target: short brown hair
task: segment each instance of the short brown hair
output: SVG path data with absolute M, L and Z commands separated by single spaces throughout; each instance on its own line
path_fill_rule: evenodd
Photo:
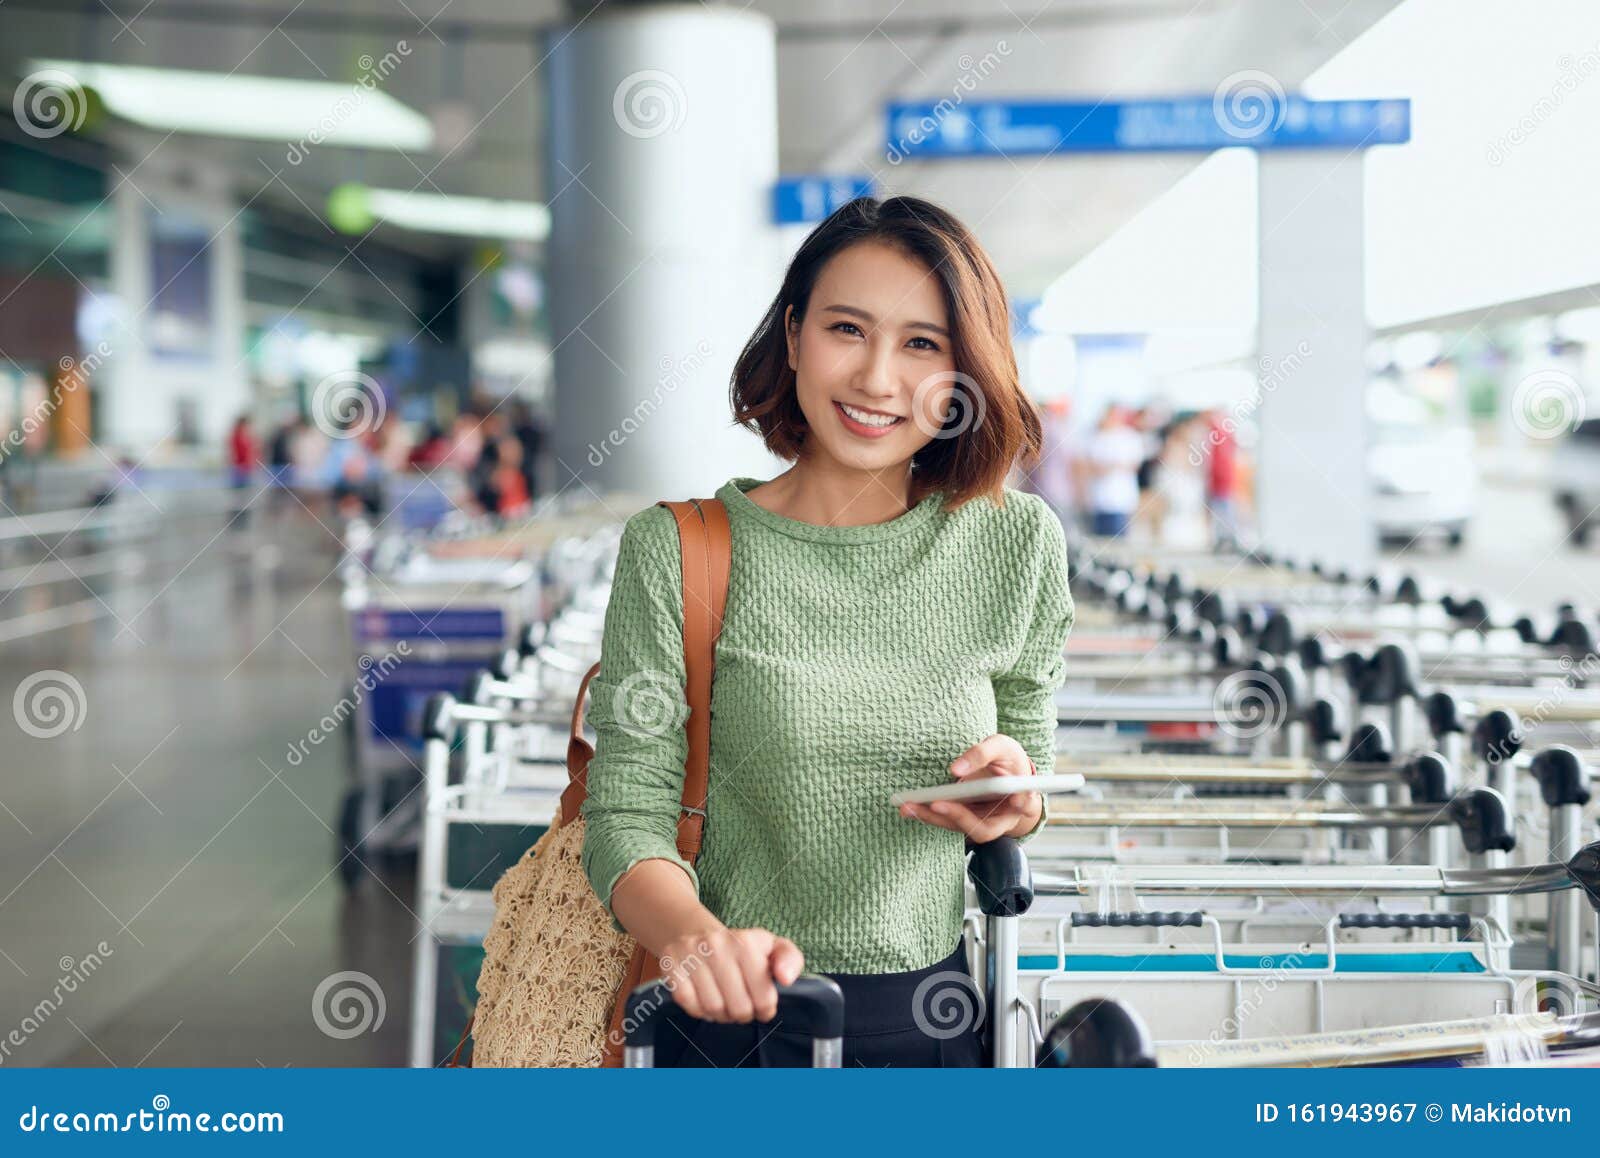
M 797 320 L 804 318 L 813 288 L 826 262 L 850 246 L 867 241 L 887 243 L 928 268 L 939 280 L 948 316 L 955 367 L 982 395 L 965 406 L 977 409 L 977 420 L 950 407 L 945 426 L 961 432 L 931 441 L 912 458 L 913 500 L 936 490 L 944 492 L 946 509 L 952 510 L 983 494 L 1000 506 L 1005 480 L 1019 457 L 1033 458 L 1042 450 L 1042 424 L 1037 406 L 1022 392 L 1012 345 L 1008 303 L 1000 279 L 983 247 L 955 217 L 932 203 L 914 197 L 860 197 L 841 207 L 809 234 L 791 262 L 777 295 L 734 366 L 729 397 L 736 422 L 760 435 L 769 451 L 791 462 L 798 457 L 808 429 L 796 395 L 795 372 L 789 367 L 784 315 L 791 305 Z

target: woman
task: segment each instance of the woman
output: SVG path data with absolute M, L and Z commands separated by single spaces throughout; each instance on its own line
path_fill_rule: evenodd
M 240 502 L 229 525 L 240 529 L 248 523 L 250 498 L 244 497 L 243 492 L 252 487 L 254 475 L 260 460 L 258 444 L 249 414 L 240 414 L 230 430 L 228 441 L 228 451 L 230 482 L 231 489 L 239 495 Z
M 669 510 L 653 506 L 629 518 L 622 537 L 589 714 L 599 741 L 587 775 L 585 872 L 619 926 L 659 956 L 677 1001 L 658 1035 L 657 1065 L 806 1064 L 810 1044 L 775 1023 L 776 987 L 807 969 L 834 977 L 846 994 L 844 1065 L 983 1065 L 974 994 L 961 946 L 965 843 L 1033 835 L 1045 819 L 1042 796 L 1024 792 L 977 805 L 890 806 L 892 792 L 975 775 L 1025 776 L 1050 767 L 1064 645 L 1072 619 L 1062 527 L 1041 499 L 1003 486 L 1017 456 L 1039 451 L 1040 416 L 1018 387 L 1005 295 L 989 259 L 959 221 L 924 200 L 861 198 L 840 209 L 807 239 L 732 374 L 732 414 L 794 466 L 771 481 L 734 477 L 715 492 L 727 507 L 733 540 L 729 595 L 716 653 L 707 816 L 701 856 L 691 868 L 674 847 L 685 757 L 681 584 L 676 528 Z

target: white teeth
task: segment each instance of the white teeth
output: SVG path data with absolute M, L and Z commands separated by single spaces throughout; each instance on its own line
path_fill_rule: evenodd
M 901 420 L 895 416 L 874 414 L 866 411 L 861 411 L 841 403 L 841 408 L 850 418 L 864 425 L 876 427 L 884 427 L 892 425 Z

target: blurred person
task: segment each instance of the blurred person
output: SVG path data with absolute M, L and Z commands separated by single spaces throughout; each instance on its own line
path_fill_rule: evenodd
M 268 465 L 269 509 L 279 513 L 289 501 L 288 489 L 293 483 L 293 449 L 300 427 L 304 420 L 298 413 L 293 413 L 275 427 L 268 441 L 267 460 Z
M 323 481 L 328 491 L 331 506 L 335 514 L 347 518 L 363 512 L 374 517 L 381 513 L 383 471 L 381 463 L 370 442 L 370 434 L 335 439 L 321 468 Z
M 317 486 L 329 448 L 329 438 L 315 423 L 298 418 L 289 439 L 290 469 L 289 477 L 291 490 L 296 493 L 307 492 Z
M 1137 476 L 1139 499 L 1133 522 L 1151 540 L 1159 538 L 1165 502 L 1160 485 L 1160 475 L 1164 450 L 1173 425 L 1171 417 L 1165 406 L 1152 403 L 1141 407 L 1132 414 L 1131 424 L 1140 434 L 1144 446 Z
M 1181 416 L 1169 424 L 1157 467 L 1154 489 L 1158 498 L 1157 540 L 1165 547 L 1184 549 L 1200 549 L 1210 545 L 1210 526 L 1206 511 L 1206 491 L 1207 477 L 1203 462 L 1196 453 L 1206 436 L 1209 424 L 1201 416 Z
M 1090 480 L 1088 496 L 1092 533 L 1099 536 L 1117 538 L 1126 533 L 1139 503 L 1138 469 L 1145 458 L 1145 439 L 1133 425 L 1133 416 L 1122 405 L 1113 403 L 1108 405 L 1087 448 L 1088 475 Z
M 421 439 L 412 446 L 408 456 L 407 465 L 409 469 L 425 472 L 430 472 L 438 467 L 445 461 L 451 446 L 442 428 L 437 422 L 429 422 Z
M 447 438 L 447 443 L 441 462 L 444 467 L 467 475 L 477 466 L 483 455 L 485 440 L 481 416 L 470 410 L 463 410 L 454 420 Z
M 482 483 L 477 492 L 478 500 L 485 510 L 504 519 L 524 518 L 531 509 L 530 496 L 522 466 L 522 445 L 517 439 L 507 436 L 496 442 L 493 462 L 486 467 Z
M 391 414 L 385 416 L 372 436 L 372 445 L 386 475 L 397 475 L 405 472 L 409 464 L 413 447 L 413 441 L 406 424 L 397 420 Z
M 249 500 L 239 494 L 251 487 L 256 469 L 260 464 L 260 447 L 254 432 L 250 416 L 246 413 L 239 416 L 231 428 L 228 443 L 230 486 L 238 498 L 230 526 L 240 528 L 247 524 L 249 515 Z
M 254 432 L 250 415 L 244 414 L 237 418 L 230 431 L 228 448 L 230 471 L 230 485 L 236 490 L 249 487 L 255 471 L 260 464 L 260 447 Z
M 512 407 L 511 426 L 512 432 L 520 444 L 522 468 L 530 502 L 538 497 L 538 466 L 545 439 L 544 427 L 525 400 L 518 399 Z
M 268 441 L 267 458 L 269 477 L 274 487 L 287 485 L 293 460 L 292 451 L 293 443 L 303 419 L 297 413 L 277 425 Z
M 1231 423 L 1219 410 L 1213 409 L 1205 414 L 1205 460 L 1207 475 L 1207 505 L 1210 515 L 1213 544 L 1218 547 L 1232 547 L 1238 544 L 1238 518 L 1237 503 L 1239 472 L 1238 450 Z
M 1028 473 L 1030 488 L 1047 502 L 1064 524 L 1070 525 L 1074 503 L 1075 459 L 1071 422 L 1072 411 L 1070 398 L 1059 396 L 1048 401 L 1042 409 L 1043 445 L 1039 455 Z

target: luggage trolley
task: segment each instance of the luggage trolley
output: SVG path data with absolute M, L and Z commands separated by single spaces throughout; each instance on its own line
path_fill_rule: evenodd
M 1506 941 L 1486 919 L 1431 907 L 1420 912 L 1350 911 L 1356 899 L 1408 899 L 1436 906 L 1452 898 L 1577 891 L 1600 911 L 1600 842 L 1569 860 L 1525 869 L 1434 869 L 1425 866 L 1319 867 L 1198 866 L 1130 867 L 1031 874 L 1016 917 L 989 923 L 990 990 L 1009 995 L 1009 1004 L 996 1005 L 998 1023 L 1013 1021 L 1012 1054 L 995 1053 L 997 1067 L 1045 1063 L 1057 1031 L 1041 1032 L 1040 1026 L 1095 1002 L 1125 1001 L 1153 1026 L 1157 1039 L 1201 1056 L 1189 1064 L 1226 1064 L 1205 1059 L 1235 1043 L 1285 1034 L 1368 1032 L 1416 1022 L 1537 1014 L 1540 1000 L 1555 1001 L 1567 1016 L 1582 1016 L 1597 987 L 1556 971 L 1510 969 Z M 1170 912 L 1115 908 L 1159 897 L 1203 899 L 1207 909 Z M 1273 914 L 1258 911 L 1261 898 L 1287 899 L 1303 910 L 1274 925 Z M 1214 905 L 1218 898 L 1253 898 L 1258 908 L 1241 914 Z M 1321 934 L 1294 941 L 1290 928 L 1310 923 Z M 1063 911 L 1061 898 L 1086 898 L 1093 903 L 1073 912 Z M 1038 913 L 1031 912 L 1035 896 L 1045 901 Z M 1025 1019 L 1028 1041 L 1014 1028 Z M 1261 928 L 1278 936 L 1262 941 Z M 1047 1045 L 1041 1057 L 1032 1043 Z
M 373 854 L 414 848 L 421 802 L 415 792 L 421 779 L 422 717 L 428 696 L 436 692 L 457 692 L 472 674 L 491 663 L 533 615 L 537 593 L 534 565 L 525 559 L 438 560 L 418 551 L 384 574 L 362 572 L 345 587 L 344 605 L 349 618 L 355 663 L 365 694 L 358 694 L 351 743 L 352 784 L 343 802 L 338 830 L 342 846 L 341 874 L 348 887 L 356 883 L 363 863 Z
M 493 922 L 492 880 L 472 879 L 452 884 L 448 867 L 453 828 L 512 827 L 535 839 L 554 820 L 568 777 L 562 759 L 528 759 L 518 754 L 518 746 L 496 732 L 566 730 L 567 722 L 543 710 L 459 702 L 446 693 L 436 693 L 428 701 L 423 728 L 426 736 L 424 804 L 418 868 L 409 1065 L 425 1068 L 434 1065 L 439 977 L 439 953 L 445 946 L 480 948 Z M 451 751 L 460 735 L 460 778 L 451 784 Z
M 603 605 L 617 538 L 602 527 L 581 544 L 562 537 L 551 542 L 544 558 L 547 596 L 555 575 L 563 602 L 548 619 L 527 623 L 517 634 L 517 647 L 498 650 L 467 679 L 460 699 L 444 691 L 429 696 L 424 715 L 424 793 L 417 885 L 410 1061 L 413 1066 L 431 1066 L 435 1055 L 442 950 L 480 948 L 494 917 L 492 887 L 500 874 L 486 871 L 507 854 L 520 858 L 552 822 L 568 782 L 566 760 L 576 687 L 567 687 L 598 657 L 601 622 L 595 608 Z M 482 853 L 460 867 L 462 849 Z

